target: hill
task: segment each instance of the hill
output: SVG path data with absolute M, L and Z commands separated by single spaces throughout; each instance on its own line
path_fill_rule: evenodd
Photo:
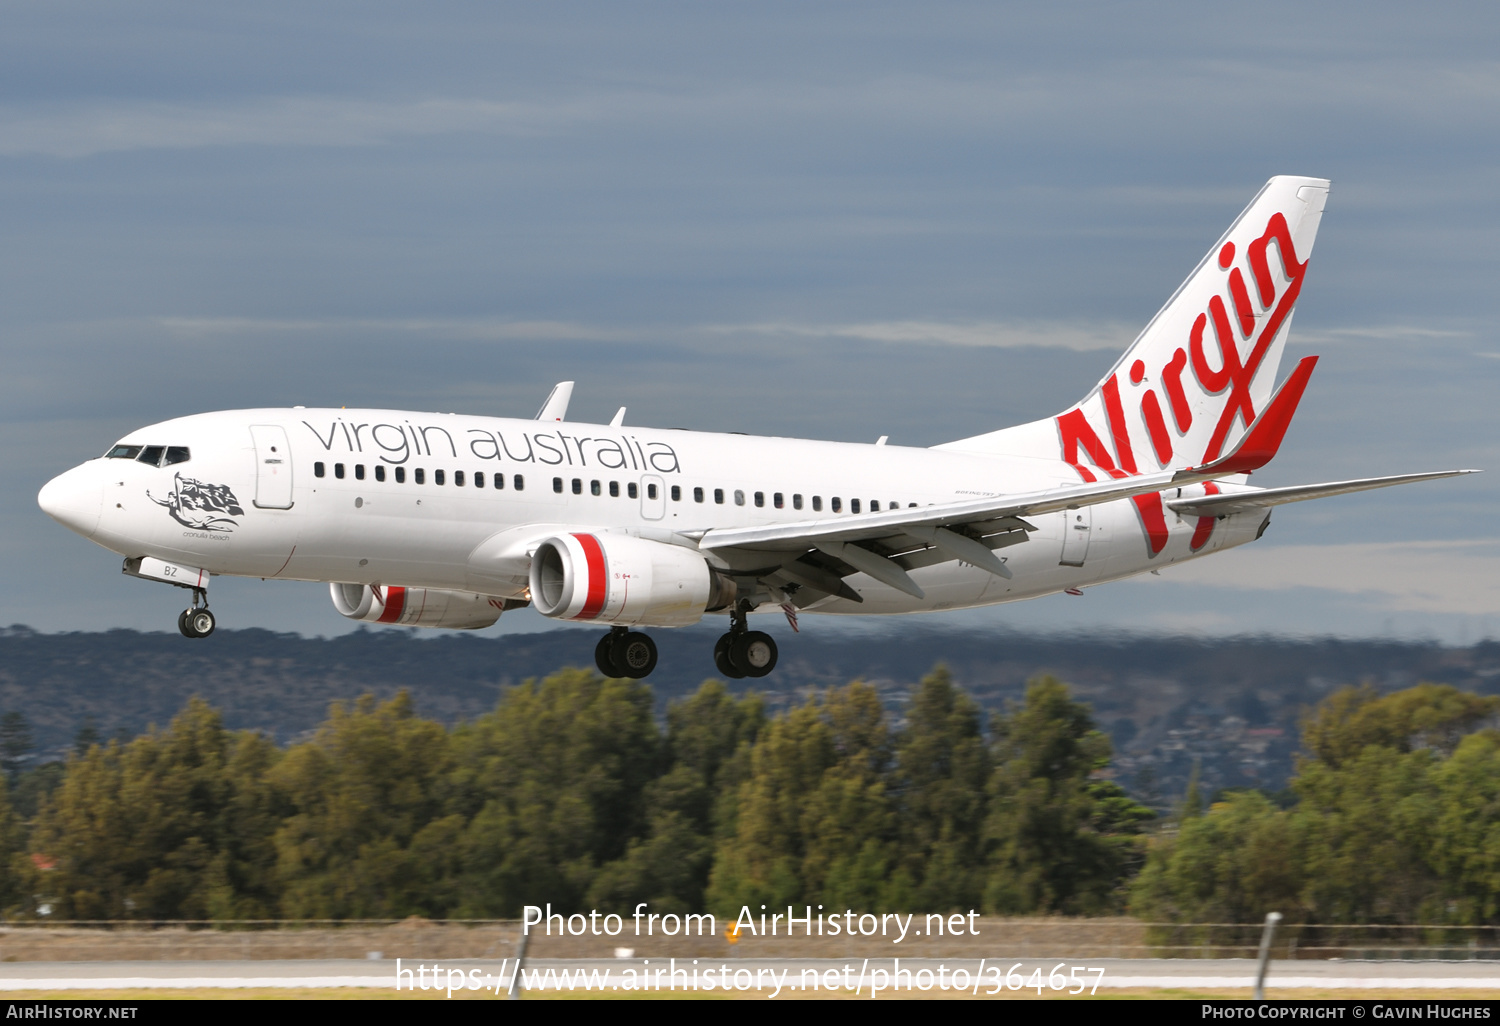
M 1369 682 L 1385 692 L 1430 679 L 1481 693 L 1500 692 L 1500 644 L 1488 642 L 1462 649 L 1419 643 L 1329 639 L 1050 636 L 909 629 L 886 634 L 783 637 L 781 666 L 761 682 L 733 682 L 737 692 L 753 686 L 779 707 L 811 689 L 863 678 L 877 685 L 886 703 L 898 710 L 913 684 L 941 660 L 983 707 L 995 710 L 1020 697 L 1026 680 L 1042 672 L 1057 675 L 1094 708 L 1097 723 L 1116 740 L 1115 776 L 1141 798 L 1162 804 L 1181 794 L 1194 761 L 1200 764 L 1205 789 L 1254 786 L 1277 791 L 1291 772 L 1301 711 L 1344 684 Z M 195 694 L 222 710 L 229 727 L 263 730 L 282 743 L 306 735 L 326 716 L 329 703 L 368 692 L 384 698 L 407 688 L 421 714 L 451 723 L 476 716 L 494 706 L 502 689 L 569 665 L 591 666 L 597 629 L 488 637 L 471 635 L 414 636 L 392 631 L 361 631 L 326 639 L 255 630 L 221 631 L 205 643 L 190 643 L 174 634 L 126 631 L 45 635 L 17 625 L 0 631 L 0 712 L 21 712 L 31 725 L 41 759 L 61 756 L 88 721 L 104 736 L 139 733 L 153 723 L 163 725 Z M 650 680 L 660 709 L 714 675 L 709 655 L 716 629 L 657 632 L 661 666 Z

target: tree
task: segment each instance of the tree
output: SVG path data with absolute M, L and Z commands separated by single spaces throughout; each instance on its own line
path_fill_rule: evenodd
M 101 736 L 98 730 L 94 715 L 85 715 L 81 725 L 75 736 L 73 744 L 73 750 L 76 755 L 82 755 L 95 745 L 101 743 Z
M 648 827 L 644 798 L 647 784 L 661 772 L 662 756 L 649 687 L 631 679 L 605 679 L 585 670 L 565 670 L 538 683 L 529 681 L 505 694 L 495 712 L 454 732 L 453 809 L 470 818 L 462 833 L 463 895 L 456 915 L 517 916 L 523 904 L 551 903 L 558 908 L 583 909 L 599 866 L 625 857 L 632 841 L 640 838 Z
M 1493 715 L 1500 702 L 1442 685 L 1424 684 L 1382 697 L 1368 687 L 1342 689 L 1304 719 L 1304 753 L 1291 786 L 1297 804 L 1282 812 L 1261 794 L 1235 794 L 1199 817 L 1183 820 L 1178 835 L 1158 837 L 1133 892 L 1133 912 L 1157 920 L 1247 922 L 1272 909 L 1309 923 L 1484 923 L 1500 913 L 1500 776 L 1500 732 L 1474 729 Z
M 1111 911 L 1123 903 L 1123 884 L 1144 856 L 1140 827 L 1155 814 L 1130 800 L 1116 784 L 1092 779 L 1094 773 L 1109 765 L 1110 740 L 1095 728 L 1088 706 L 1070 700 L 1066 686 L 1050 676 L 1031 681 L 1022 706 L 994 719 L 995 767 L 990 786 L 991 803 L 986 832 L 992 851 L 986 897 L 988 908 L 1003 913 L 1050 913 L 1089 914 Z
M 125 745 L 93 746 L 85 755 L 71 758 L 63 781 L 39 817 L 31 848 L 54 866 L 43 880 L 58 918 L 228 919 L 273 914 L 273 851 L 270 840 L 279 813 L 264 781 L 278 753 L 260 734 L 227 732 L 218 713 L 195 697 L 165 731 L 151 731 Z
M 664 756 L 665 772 L 647 785 L 644 796 L 647 831 L 644 837 L 631 841 L 624 856 L 601 867 L 589 891 L 590 907 L 631 909 L 641 900 L 662 911 L 700 911 L 712 861 L 717 818 L 733 819 L 733 803 L 715 798 L 732 794 L 748 771 L 750 749 L 765 723 L 764 705 L 757 694 L 735 700 L 720 681 L 707 681 L 690 699 L 670 705 Z
M 1201 815 L 1184 820 L 1176 834 L 1161 835 L 1153 841 L 1147 863 L 1131 888 L 1130 912 L 1147 921 L 1177 921 L 1201 923 L 1251 923 L 1261 920 L 1267 911 L 1278 911 L 1294 922 L 1301 918 L 1302 858 L 1291 815 L 1280 810 L 1258 792 L 1231 792 Z
M 1430 859 L 1443 884 L 1444 918 L 1464 924 L 1493 924 L 1500 915 L 1500 731 L 1486 730 L 1462 739 L 1451 758 L 1434 771 L 1436 817 L 1432 827 Z
M 980 710 L 970 698 L 954 686 L 948 669 L 940 665 L 922 681 L 907 710 L 907 725 L 897 738 L 897 784 L 900 808 L 902 864 L 915 882 L 916 907 L 933 912 L 966 910 L 980 907 L 984 893 L 983 827 L 987 809 L 986 787 L 991 773 L 991 757 L 982 736 Z
M 1303 745 L 1307 755 L 1334 769 L 1371 746 L 1404 753 L 1419 748 L 1430 748 L 1445 757 L 1453 752 L 1463 737 L 1500 711 L 1500 696 L 1478 696 L 1446 685 L 1423 683 L 1412 688 L 1381 697 L 1369 685 L 1343 688 L 1324 701 L 1303 723 Z
M 409 695 L 404 691 L 383 704 L 366 694 L 351 706 L 336 702 L 312 741 L 291 747 L 272 773 L 270 780 L 289 808 L 274 837 L 282 914 L 290 918 L 392 918 L 443 915 L 457 899 L 453 879 L 463 818 L 447 819 L 449 779 L 454 763 L 448 735 L 440 724 L 417 718 Z
M 713 911 L 730 914 L 742 904 L 824 904 L 830 907 L 901 908 L 910 904 L 911 879 L 897 867 L 896 820 L 888 788 L 893 744 L 875 689 L 858 682 L 817 696 L 773 721 L 760 736 L 751 752 L 749 776 L 737 788 L 734 828 L 720 840 L 706 900 Z
M 34 741 L 30 726 L 24 715 L 12 709 L 0 717 L 0 765 L 3 765 L 9 783 L 14 784 L 17 776 L 34 749 Z

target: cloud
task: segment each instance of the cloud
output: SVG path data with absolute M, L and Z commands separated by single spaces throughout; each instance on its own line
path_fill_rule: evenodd
M 406 102 L 385 102 L 324 97 L 269 97 L 222 104 L 180 103 L 97 103 L 67 106 L 55 105 L 50 109 L 0 108 L 0 156 L 37 155 L 74 158 L 119 151 L 254 145 L 343 147 L 376 145 L 407 137 L 469 132 L 506 135 L 535 135 L 599 115 L 584 105 L 567 102 L 544 104 L 473 99 L 434 99 Z
M 1459 539 L 1455 540 L 1258 547 L 1217 555 L 1211 560 L 1197 560 L 1164 570 L 1162 581 L 1262 591 L 1310 588 L 1368 597 L 1386 609 L 1398 612 L 1487 615 L 1500 614 L 1500 539 Z
M 898 320 L 836 325 L 773 323 L 708 326 L 707 331 L 726 335 L 774 337 L 784 339 L 846 340 L 952 346 L 1008 348 L 1029 347 L 1086 351 L 1098 350 L 1123 351 L 1139 331 L 1122 325 L 1060 322 L 1011 323 L 992 321 L 949 322 L 941 321 Z
M 172 316 L 157 318 L 152 323 L 176 336 L 195 338 L 230 337 L 248 334 L 344 334 L 351 331 L 394 334 L 412 334 L 466 341 L 670 341 L 689 344 L 706 337 L 718 344 L 724 339 L 790 341 L 809 340 L 976 347 L 1123 351 L 1133 339 L 1137 330 L 1120 325 L 1079 322 L 1030 322 L 894 320 L 846 324 L 810 324 L 782 322 L 736 324 L 612 326 L 559 321 L 525 321 L 496 318 L 280 318 Z
M 760 138 L 859 125 L 988 141 L 1030 131 L 1096 148 L 1105 139 L 1140 147 L 1179 142 L 1183 124 L 1193 124 L 1197 147 L 1257 132 L 1286 133 L 1286 110 L 1299 110 L 1320 127 L 1331 117 L 1346 125 L 1377 118 L 1388 131 L 1395 122 L 1408 129 L 1465 128 L 1495 114 L 1500 104 L 1500 62 L 1348 59 L 1296 70 L 1253 61 L 1179 57 L 1168 61 L 1115 60 L 1058 70 L 1019 66 L 982 75 L 841 70 L 834 81 L 719 82 L 705 89 L 700 79 L 649 89 L 627 87 L 538 97 L 530 82 L 506 87 L 511 96 L 448 96 L 376 99 L 321 95 L 259 95 L 217 102 L 91 99 L 0 105 L 0 156 L 37 155 L 72 158 L 132 150 L 241 146 L 351 147 L 457 133 L 533 137 L 587 128 L 654 127 L 751 133 Z
M 351 332 L 424 335 L 464 341 L 566 340 L 587 341 L 635 341 L 645 337 L 642 331 L 555 321 L 519 321 L 498 318 L 352 318 L 159 317 L 152 322 L 174 335 L 190 338 L 234 337 L 249 334 L 344 334 Z
M 1293 329 L 1291 339 L 1300 344 L 1333 344 L 1347 342 L 1429 342 L 1462 339 L 1472 339 L 1475 335 L 1472 331 L 1435 329 L 1404 325 L 1370 325 L 1364 326 L 1311 330 Z

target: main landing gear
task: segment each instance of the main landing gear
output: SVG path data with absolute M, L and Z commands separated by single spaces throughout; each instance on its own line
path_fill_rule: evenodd
M 625 677 L 639 679 L 648 676 L 656 667 L 658 656 L 656 646 L 649 636 L 640 632 L 632 632 L 623 627 L 615 627 L 599 641 L 595 651 L 596 665 L 604 676 L 614 678 Z
M 208 609 L 206 591 L 200 588 L 193 588 L 193 605 L 179 614 L 178 627 L 183 636 L 189 638 L 205 638 L 212 634 L 216 627 L 216 619 Z
M 764 632 L 748 630 L 747 617 L 748 603 L 742 601 L 731 614 L 731 630 L 719 638 L 714 647 L 714 662 L 720 673 L 733 680 L 746 677 L 759 678 L 767 675 L 775 668 L 778 657 L 777 647 L 772 637 Z

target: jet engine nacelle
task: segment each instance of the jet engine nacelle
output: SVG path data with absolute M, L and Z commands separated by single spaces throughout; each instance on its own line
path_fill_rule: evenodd
M 504 599 L 469 592 L 401 587 L 332 583 L 330 589 L 333 602 L 338 612 L 348 618 L 375 623 L 455 629 L 480 629 L 493 625 L 505 607 Z
M 734 583 L 713 573 L 703 555 L 686 547 L 623 535 L 580 532 L 550 536 L 537 547 L 530 568 L 530 594 L 537 611 L 554 618 L 625 625 L 684 626 L 698 622 L 706 611 L 722 608 L 734 601 Z

